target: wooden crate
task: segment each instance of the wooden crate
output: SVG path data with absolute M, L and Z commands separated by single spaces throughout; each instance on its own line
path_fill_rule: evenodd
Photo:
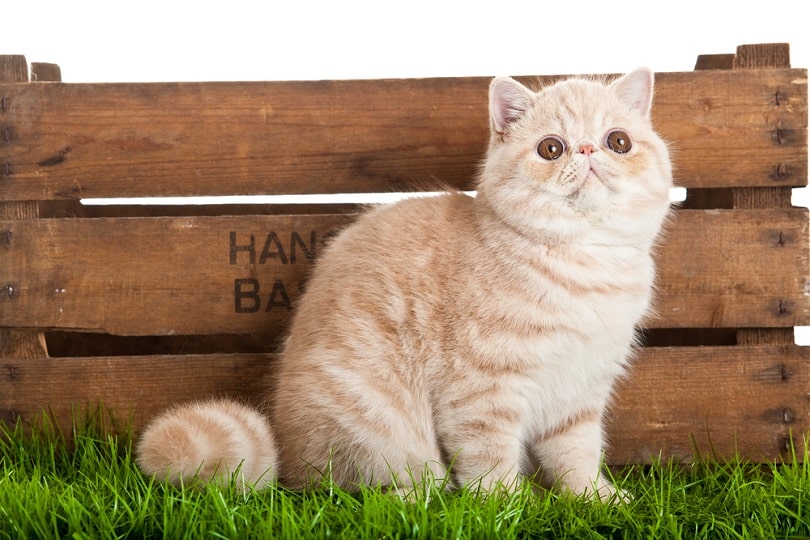
M 0 58 L 0 419 L 30 421 L 45 407 L 67 428 L 72 410 L 102 403 L 137 428 L 170 403 L 217 394 L 256 397 L 303 280 L 324 238 L 354 217 L 358 207 L 348 204 L 87 207 L 77 201 L 97 197 L 194 196 L 384 192 L 429 187 L 436 181 L 470 189 L 487 142 L 487 78 L 297 82 L 119 84 L 60 84 L 53 65 L 33 64 L 34 80 L 23 56 Z M 700 56 L 696 72 L 658 74 L 653 122 L 672 145 L 677 184 L 687 188 L 687 199 L 677 211 L 659 251 L 658 315 L 650 322 L 631 377 L 621 385 L 610 418 L 611 463 L 648 462 L 652 455 L 692 460 L 694 452 L 768 460 L 787 456 L 791 439 L 810 431 L 810 351 L 793 343 L 793 326 L 809 324 L 808 269 L 808 210 L 790 206 L 791 188 L 807 184 L 807 70 L 790 68 L 787 44 L 740 46 L 736 54 Z

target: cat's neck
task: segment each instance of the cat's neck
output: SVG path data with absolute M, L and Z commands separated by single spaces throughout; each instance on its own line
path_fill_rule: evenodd
M 483 241 L 503 245 L 508 244 L 515 245 L 532 246 L 540 250 L 552 249 L 556 251 L 605 248 L 610 249 L 625 249 L 647 252 L 651 243 L 643 240 L 642 234 L 629 235 L 614 230 L 601 224 L 597 225 L 584 216 L 578 216 L 572 211 L 571 216 L 559 216 L 538 215 L 536 219 L 521 218 L 517 212 L 511 213 L 497 210 L 489 201 L 485 192 L 479 192 L 474 203 L 475 207 L 474 217 L 477 229 Z

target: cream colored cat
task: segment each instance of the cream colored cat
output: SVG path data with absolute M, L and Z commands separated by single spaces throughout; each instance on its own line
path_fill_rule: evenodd
M 361 483 L 408 486 L 428 472 L 435 480 L 449 476 L 450 485 L 513 490 L 522 476 L 541 470 L 544 480 L 572 493 L 611 496 L 615 489 L 600 473 L 604 442 L 602 421 L 616 380 L 625 373 L 634 342 L 635 327 L 649 309 L 654 276 L 651 250 L 668 211 L 671 171 L 667 149 L 650 124 L 653 73 L 641 68 L 610 84 L 584 79 L 565 80 L 535 93 L 510 78 L 495 78 L 490 87 L 491 140 L 475 198 L 460 194 L 410 200 L 368 212 L 334 239 L 322 255 L 297 309 L 268 395 L 272 431 L 278 445 L 278 460 L 271 472 L 285 485 L 298 488 L 317 484 L 325 475 L 349 489 Z M 140 465 L 150 474 L 178 470 L 167 440 L 148 429 L 139 444 Z M 228 457 L 222 466 L 231 471 L 239 464 Z M 226 455 L 213 454 L 205 460 L 219 463 Z M 179 422 L 192 431 L 193 420 Z

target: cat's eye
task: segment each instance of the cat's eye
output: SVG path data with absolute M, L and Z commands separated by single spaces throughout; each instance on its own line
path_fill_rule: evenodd
M 553 136 L 549 136 L 540 141 L 537 147 L 537 152 L 543 159 L 551 161 L 555 160 L 562 156 L 565 151 L 565 144 L 559 137 Z
M 627 153 L 632 147 L 632 142 L 628 134 L 621 130 L 612 130 L 606 137 L 606 146 L 615 153 L 622 154 Z

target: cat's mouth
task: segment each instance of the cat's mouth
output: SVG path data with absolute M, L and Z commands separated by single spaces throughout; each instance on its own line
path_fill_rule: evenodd
M 584 179 L 583 186 L 587 185 L 592 182 L 597 181 L 604 185 L 610 192 L 615 192 L 617 188 L 613 184 L 609 179 L 607 174 L 603 170 L 599 170 L 592 165 L 590 165 L 589 169 L 586 174 Z
M 580 178 L 577 187 L 566 197 L 576 206 L 583 206 L 589 208 L 594 206 L 600 206 L 608 201 L 606 198 L 617 191 L 616 188 L 605 173 L 591 166 Z
M 609 171 L 594 160 L 590 159 L 586 161 L 572 162 L 563 172 L 559 181 L 567 192 L 564 196 L 575 206 L 583 206 L 587 207 L 598 206 L 607 202 L 605 198 L 616 192 L 616 187 L 610 179 Z

